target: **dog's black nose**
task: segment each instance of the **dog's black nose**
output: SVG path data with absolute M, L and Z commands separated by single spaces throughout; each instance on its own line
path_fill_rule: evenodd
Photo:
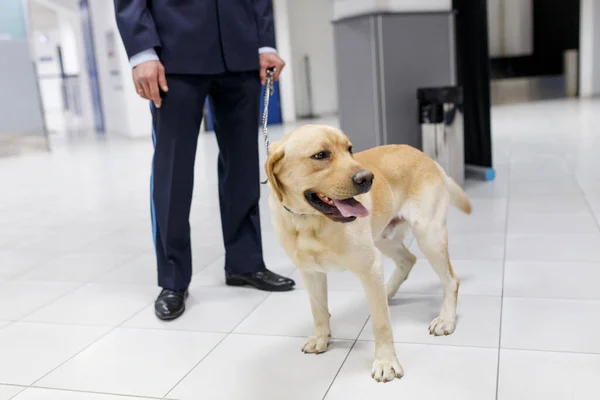
M 374 178 L 374 174 L 367 170 L 360 170 L 353 176 L 353 180 L 354 184 L 360 188 L 364 192 L 362 193 L 369 191 L 372 185 Z

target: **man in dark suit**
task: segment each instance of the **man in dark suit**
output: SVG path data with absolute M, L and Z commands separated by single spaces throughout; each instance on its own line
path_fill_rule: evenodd
M 163 320 L 175 319 L 183 313 L 192 271 L 192 263 L 189 218 L 193 187 L 195 155 L 205 99 L 208 95 L 213 110 L 215 131 L 220 151 L 218 162 L 219 189 L 222 229 L 225 246 L 225 268 L 226 284 L 236 286 L 249 285 L 262 290 L 281 291 L 293 289 L 294 282 L 267 270 L 263 260 L 259 212 L 260 186 L 258 135 L 260 90 L 268 68 L 276 67 L 275 80 L 285 65 L 276 52 L 271 0 L 115 0 L 117 24 L 133 68 L 133 78 L 138 95 L 151 101 L 154 153 L 151 186 L 151 213 L 158 268 L 158 284 L 163 288 L 155 304 L 156 315 Z

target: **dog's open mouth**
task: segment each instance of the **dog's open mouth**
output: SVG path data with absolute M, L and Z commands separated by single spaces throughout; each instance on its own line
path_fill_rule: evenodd
M 329 217 L 335 220 L 339 220 L 343 222 L 349 222 L 354 220 L 358 217 L 366 217 L 369 215 L 369 211 L 358 201 L 352 197 L 345 199 L 332 199 L 320 193 L 314 192 L 307 192 L 305 196 L 308 202 L 317 210 Z

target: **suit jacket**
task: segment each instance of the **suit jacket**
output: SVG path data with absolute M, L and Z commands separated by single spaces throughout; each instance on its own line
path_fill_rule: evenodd
M 129 58 L 150 48 L 155 49 L 165 67 L 166 72 L 172 74 L 218 74 L 228 71 L 235 72 L 259 70 L 258 49 L 262 47 L 275 47 L 273 15 L 271 0 L 115 0 L 115 8 L 117 24 Z

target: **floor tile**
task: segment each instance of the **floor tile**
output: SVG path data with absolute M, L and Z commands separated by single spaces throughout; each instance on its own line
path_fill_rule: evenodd
M 490 198 L 475 197 L 470 200 L 472 208 L 472 213 L 469 215 L 464 214 L 463 212 L 453 207 L 450 207 L 449 214 L 453 214 L 459 216 L 466 216 L 466 218 L 476 219 L 482 217 L 506 216 L 508 201 L 508 197 Z
M 586 196 L 595 197 L 600 196 L 600 180 L 597 175 L 592 179 L 587 179 L 589 180 L 583 179 L 579 181 L 579 182 L 583 192 Z
M 296 267 L 290 259 L 279 246 L 279 244 L 271 243 L 270 246 L 265 245 L 264 254 L 264 258 L 267 268 L 282 275 L 286 276 L 290 274 L 290 272 L 296 269 Z
M 507 197 L 508 191 L 508 184 L 506 180 L 497 180 L 489 182 L 484 182 L 476 180 L 467 180 L 465 183 L 465 191 L 470 198 L 476 198 L 480 197 L 489 198 L 503 198 Z
M 84 325 L 117 326 L 140 311 L 153 302 L 159 291 L 157 288 L 151 286 L 104 284 L 89 284 L 25 317 L 27 321 L 45 322 Z
M 30 385 L 77 353 L 107 332 L 107 328 L 57 325 L 49 324 L 23 323 L 18 322 L 0 330 L 0 355 L 0 383 L 7 383 L 21 385 Z
M 296 290 L 291 292 L 279 293 L 273 293 L 244 320 L 233 332 L 242 333 L 303 337 L 310 336 L 313 331 L 313 318 L 310 309 L 308 294 L 302 290 Z M 329 308 L 331 316 L 331 323 L 332 337 L 343 339 L 354 339 L 358 336 L 368 317 L 368 308 L 364 294 L 359 292 L 338 292 L 328 291 Z
M 221 234 L 220 225 L 220 220 L 214 216 L 219 215 L 220 211 L 218 204 L 218 197 L 217 193 L 218 189 L 218 185 L 214 185 L 210 187 L 215 191 L 210 196 L 214 196 L 210 202 L 202 201 L 208 204 L 201 204 L 198 200 L 198 195 L 193 199 L 190 215 L 190 222 L 191 226 L 201 228 L 213 228 L 216 234 Z M 198 229 L 193 229 L 192 233 L 195 237 L 194 233 L 198 231 Z M 206 191 L 202 191 L 206 194 Z
M 502 348 L 513 349 L 559 351 L 590 353 L 600 353 L 600 343 L 597 339 L 597 332 L 600 328 L 600 323 L 597 317 L 600 313 L 600 301 L 515 298 L 504 298 L 502 317 L 502 337 L 501 344 Z
M 504 295 L 508 297 L 527 297 L 577 299 L 600 300 L 600 292 L 597 284 L 600 280 L 600 262 L 594 263 L 570 262 L 526 262 L 510 261 L 505 264 L 504 287 Z
M 473 234 L 482 233 L 486 234 L 493 233 L 499 233 L 503 234 L 506 230 L 506 217 L 500 214 L 493 216 L 489 216 L 475 217 L 467 215 L 457 217 L 449 216 L 447 223 L 449 235 L 462 234 Z
M 451 263 L 454 271 L 460 280 L 459 297 L 462 295 L 481 295 L 500 296 L 502 289 L 502 272 L 503 268 L 502 261 L 471 260 L 453 259 Z M 413 268 L 408 278 L 402 285 L 399 291 L 401 293 L 414 293 L 443 294 L 443 290 L 439 279 L 433 268 L 426 259 L 419 259 Z
M 585 215 L 589 215 L 589 210 L 584 197 L 580 195 L 568 197 L 555 195 L 553 196 L 536 196 L 524 198 L 510 199 L 509 204 L 509 213 L 510 217 L 531 214 L 535 214 L 554 215 L 563 213 Z
M 449 346 L 436 346 L 396 344 L 396 351 L 406 374 L 403 378 L 384 384 L 378 383 L 372 379 L 370 374 L 375 348 L 374 343 L 359 341 L 351 352 L 325 399 L 330 400 L 388 399 L 392 400 L 401 399 L 436 400 L 440 399 L 481 400 L 495 400 L 496 385 L 497 349 L 472 348 Z
M 132 397 L 117 395 L 109 395 L 80 392 L 76 392 L 52 389 L 28 388 L 13 399 L 16 400 L 140 400 L 140 397 Z
M 225 286 L 224 256 L 221 256 L 209 264 L 205 267 L 198 271 L 194 269 L 194 274 L 192 278 L 191 286 Z
M 512 181 L 510 187 L 510 198 L 520 198 L 532 196 L 550 196 L 559 193 L 563 196 L 574 196 L 581 195 L 581 190 L 574 179 L 567 180 L 527 181 Z
M 33 234 L 26 240 L 22 241 L 17 245 L 17 249 L 24 251 L 49 251 L 59 251 L 70 252 L 75 251 L 97 240 L 101 237 L 100 233 L 90 230 L 76 230 L 68 226 L 64 226 L 39 234 Z
M 219 246 L 204 245 L 202 246 L 197 246 L 192 249 L 193 271 L 198 272 L 210 265 L 211 263 L 220 258 L 224 257 L 225 252 L 223 247 Z M 155 261 L 152 265 L 156 265 Z
M 497 347 L 499 342 L 501 297 L 459 295 L 457 309 L 457 323 L 455 332 L 451 335 L 438 337 L 430 335 L 428 329 L 430 322 L 439 315 L 442 300 L 442 296 L 399 294 L 390 302 L 390 311 L 395 343 L 411 343 L 484 347 Z M 360 340 L 374 340 L 371 321 L 368 322 L 360 336 Z
M 17 394 L 25 389 L 25 387 L 15 386 L 0 385 L 0 400 L 9 400 L 13 398 Z
M 514 160 L 511 164 L 511 174 L 510 178 L 511 182 L 565 181 L 569 181 L 574 179 L 573 175 L 567 161 L 563 156 L 557 155 L 545 155 L 537 156 L 533 155 L 528 158 L 520 160 Z M 544 168 L 540 168 L 539 165 L 544 165 Z
M 271 400 L 303 400 L 322 399 L 349 351 L 352 342 L 334 340 L 327 352 L 317 356 L 304 354 L 300 350 L 304 340 L 300 338 L 230 335 L 170 393 L 167 397 L 183 400 L 209 399 L 246 400 L 250 399 Z M 369 371 L 367 366 L 365 373 Z
M 230 332 L 245 318 L 267 297 L 269 293 L 247 288 L 219 287 L 192 287 L 190 291 L 190 295 L 186 303 L 186 312 L 179 318 L 173 321 L 166 322 L 158 320 L 155 315 L 153 304 L 125 323 L 124 327 L 184 330 L 214 332 Z
M 57 252 L 37 252 L 17 250 L 10 250 L 0 249 L 0 278 L 11 278 L 25 273 L 33 268 L 57 258 L 61 254 Z
M 98 282 L 109 283 L 126 284 L 157 285 L 157 277 L 156 256 L 152 253 L 148 254 L 142 254 L 132 258 L 130 257 L 128 261 L 117 267 L 112 269 L 112 270 L 95 280 Z
M 460 295 L 483 295 L 500 296 L 502 289 L 502 261 L 453 260 L 452 265 L 455 272 L 460 279 Z M 439 278 L 429 263 L 426 259 L 419 259 L 413 268 L 408 278 L 401 286 L 399 293 L 443 294 L 443 292 Z M 349 271 L 333 272 L 328 274 L 328 289 L 332 291 L 355 291 L 364 292 L 360 280 Z M 384 274 L 386 283 L 390 278 L 396 266 L 391 259 L 384 259 Z M 296 280 L 298 289 L 304 289 L 304 284 L 299 271 L 295 271 L 290 277 Z
M 590 212 L 586 214 L 570 214 L 566 213 L 549 215 L 545 214 L 520 214 L 510 217 L 508 221 L 508 234 L 599 234 L 600 232 L 598 225 Z
M 327 285 L 329 291 L 351 291 L 364 292 L 364 290 L 358 277 L 357 277 L 351 272 L 346 270 L 344 271 L 336 271 L 327 274 Z M 395 268 L 392 261 L 386 259 L 383 266 L 385 279 L 386 283 L 391 276 Z M 300 272 L 297 268 L 289 277 L 295 280 L 297 289 L 306 289 Z
M 494 234 L 480 233 L 478 234 L 449 234 L 449 254 L 451 260 L 486 260 L 493 261 L 502 260 L 504 255 L 505 234 Z M 409 249 L 413 254 L 419 258 L 425 258 L 418 246 L 416 239 Z
M 507 198 L 479 198 L 475 197 L 470 199 L 472 207 L 472 212 L 469 216 L 452 207 L 449 209 L 448 220 L 448 230 L 450 235 L 458 234 L 481 233 L 504 233 L 506 228 L 506 222 Z
M 68 283 L 27 282 L 7 281 L 0 283 L 0 304 L 10 304 L 10 307 L 0 307 L 0 319 L 5 320 L 16 320 L 50 303 L 60 297 L 75 290 L 80 284 Z
M 115 232 L 100 238 L 78 249 L 78 251 L 83 253 L 104 254 L 113 254 L 136 255 L 145 252 L 151 254 L 154 250 L 151 232 L 144 232 L 138 229 L 131 229 L 128 228 Z
M 156 330 L 142 330 L 118 328 L 79 354 L 38 382 L 39 386 L 72 390 L 111 393 L 138 396 L 162 397 L 173 387 L 223 338 L 223 334 Z
M 597 223 L 600 225 L 600 195 L 592 197 L 587 197 L 587 200 L 589 204 L 589 206 L 595 218 Z
M 600 234 L 591 235 L 572 234 L 550 235 L 517 235 L 509 234 L 507 236 L 506 259 L 512 261 L 565 261 L 596 262 L 600 261 Z
M 17 247 L 19 242 L 24 235 L 25 234 L 19 233 L 15 233 L 0 231 L 0 249 L 5 250 L 11 248 L 13 249 Z M 0 223 L 2 223 L 2 218 L 0 215 Z
M 193 249 L 206 250 L 211 253 L 215 250 L 223 251 L 224 245 L 222 233 L 222 229 L 220 223 L 220 219 L 214 218 L 203 223 L 192 231 L 192 245 Z
M 130 256 L 125 255 L 107 255 L 81 254 L 73 253 L 61 257 L 55 260 L 33 269 L 26 273 L 19 276 L 14 279 L 33 281 L 60 282 L 89 282 L 105 274 L 131 258 Z
M 586 399 L 594 397 L 597 392 L 597 381 L 600 374 L 600 355 L 511 350 L 502 349 L 500 356 L 500 366 L 498 396 L 498 400 L 547 400 Z

